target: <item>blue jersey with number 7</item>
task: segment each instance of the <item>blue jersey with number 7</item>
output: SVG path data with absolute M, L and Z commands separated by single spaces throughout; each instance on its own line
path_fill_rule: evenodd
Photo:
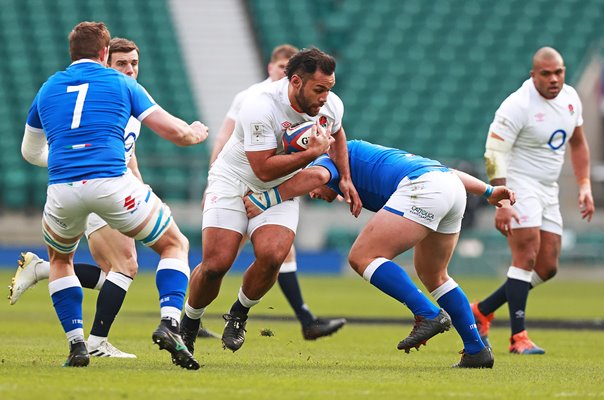
M 146 90 L 133 79 L 117 71 L 90 60 L 80 60 L 73 63 L 64 71 L 57 72 L 46 81 L 38 92 L 29 111 L 27 123 L 30 130 L 45 134 L 49 147 L 48 164 L 49 184 L 64 183 L 91 179 L 121 176 L 126 172 L 124 145 L 124 129 L 131 115 L 141 121 L 158 107 Z

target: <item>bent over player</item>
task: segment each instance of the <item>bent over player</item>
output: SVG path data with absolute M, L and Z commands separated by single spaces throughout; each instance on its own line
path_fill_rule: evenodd
M 461 360 L 453 366 L 464 368 L 492 368 L 494 361 L 492 352 L 480 339 L 468 300 L 460 287 L 447 273 L 447 268 L 458 239 L 466 201 L 466 191 L 486 197 L 491 204 L 497 205 L 501 199 L 510 198 L 514 202 L 514 194 L 505 187 L 494 188 L 463 172 L 451 170 L 438 162 L 402 151 L 356 140 L 348 141 L 351 177 L 365 208 L 376 213 L 363 229 L 350 250 L 349 261 L 354 270 L 378 289 L 407 306 L 415 315 L 415 324 L 410 334 L 397 345 L 398 349 L 408 352 L 412 348 L 418 348 L 434 335 L 449 330 L 452 322 L 461 337 L 464 345 Z M 269 198 L 283 201 L 310 192 L 312 197 L 332 202 L 340 192 L 338 188 L 339 173 L 333 162 L 327 155 L 323 155 L 302 172 L 279 186 L 261 194 L 251 194 L 245 198 L 248 216 L 256 218 L 270 206 L 264 199 Z M 403 269 L 392 261 L 395 256 L 414 248 L 414 265 L 419 278 L 442 308 L 434 306 L 415 285 Z

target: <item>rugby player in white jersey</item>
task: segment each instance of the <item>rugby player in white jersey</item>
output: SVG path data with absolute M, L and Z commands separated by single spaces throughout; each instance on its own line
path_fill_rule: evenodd
M 318 338 L 330 335 L 339 330 L 347 321 L 343 318 L 316 318 L 304 302 L 297 276 L 297 267 L 295 246 L 293 245 L 280 269 L 277 280 L 278 284 L 301 324 L 303 337 L 308 340 L 314 340 Z M 255 84 L 240 92 L 235 96 L 217 135 L 210 160 L 210 165 L 214 162 L 235 129 L 236 120 L 244 100 L 250 93 L 285 77 L 285 68 L 290 58 L 299 51 L 296 47 L 287 44 L 282 44 L 273 49 L 270 61 L 267 67 L 268 78 L 261 82 Z M 207 331 L 200 329 L 199 337 L 208 337 Z M 240 246 L 245 244 L 245 236 Z
M 108 342 L 107 338 L 113 322 L 122 305 L 128 289 L 138 270 L 136 250 L 134 239 L 122 234 L 118 231 L 109 227 L 107 223 L 95 213 L 89 215 L 85 232 L 91 254 L 99 267 L 83 263 L 74 263 L 75 273 L 83 287 L 100 290 L 98 298 L 95 318 L 87 343 L 90 355 L 99 357 L 136 358 L 134 354 L 125 353 Z M 11 283 L 9 299 L 11 304 L 15 304 L 23 293 L 39 281 L 49 278 L 50 263 L 31 252 L 22 253 L 16 274 Z M 140 51 L 134 42 L 124 38 L 111 38 L 107 65 L 137 80 L 139 70 Z M 135 143 L 140 133 L 141 123 L 131 116 L 124 131 L 126 165 L 132 174 L 142 181 L 135 152 Z
M 218 295 L 222 279 L 236 258 L 242 238 L 247 234 L 251 239 L 256 259 L 245 272 L 237 300 L 225 317 L 226 323 L 222 338 L 224 346 L 236 352 L 243 344 L 248 310 L 260 301 L 277 279 L 279 269 L 292 246 L 298 222 L 298 200 L 282 202 L 257 218 L 248 219 L 243 201 L 246 192 L 266 190 L 286 180 L 328 149 L 330 145 L 335 161 L 342 170 L 344 179 L 339 186 L 354 215 L 358 215 L 362 205 L 350 178 L 345 132 L 342 127 L 343 103 L 331 90 L 335 84 L 335 59 L 315 48 L 300 51 L 290 59 L 286 68 L 287 77 L 266 86 L 246 97 L 237 119 L 235 131 L 210 169 L 203 214 L 203 261 L 192 272 L 184 315 L 181 324 L 181 334 L 186 345 L 192 352 L 199 321 L 206 308 Z M 306 151 L 284 155 L 282 139 L 285 129 L 310 120 L 331 128 L 331 136 L 321 129 L 311 137 Z
M 73 255 L 87 224 L 88 215 L 94 211 L 113 228 L 144 243 L 160 255 L 156 276 L 161 318 L 159 326 L 152 334 L 153 341 L 171 354 L 173 363 L 188 369 L 198 369 L 199 365 L 183 345 L 179 333 L 178 322 L 188 281 L 188 242 L 173 221 L 169 208 L 145 185 L 126 168 L 124 146 L 124 130 L 129 118 L 133 116 L 164 138 L 182 146 L 191 146 L 207 139 L 207 128 L 198 121 L 188 124 L 163 110 L 135 80 L 106 67 L 109 51 L 110 35 L 105 25 L 98 22 L 83 22 L 75 26 L 68 37 L 72 63 L 67 69 L 52 75 L 39 90 L 29 111 L 22 144 L 22 152 L 25 159 L 35 165 L 48 166 L 49 182 L 42 226 L 50 260 L 49 289 L 55 310 L 69 342 L 70 352 L 64 366 L 81 367 L 89 365 L 89 354 L 83 338 L 82 287 L 74 272 Z
M 492 294 L 481 302 L 471 304 L 483 341 L 487 340 L 489 325 L 496 310 L 507 301 L 510 313 L 511 335 L 509 351 L 516 354 L 543 354 L 544 350 L 530 340 L 525 329 L 525 311 L 529 290 L 553 277 L 557 271 L 561 244 L 562 224 L 558 195 L 558 181 L 564 159 L 565 149 L 569 145 L 571 161 L 578 186 L 578 203 L 582 218 L 590 221 L 595 209 L 590 185 L 589 150 L 583 129 L 582 104 L 575 90 L 565 83 L 565 68 L 562 56 L 552 47 L 543 47 L 533 54 L 531 76 L 517 91 L 513 93 L 501 104 L 490 127 L 486 144 L 485 158 L 487 173 L 492 185 L 506 185 L 517 193 L 517 202 L 513 208 L 507 203 L 496 211 L 495 226 L 507 239 L 512 255 L 512 263 L 508 270 L 506 282 Z

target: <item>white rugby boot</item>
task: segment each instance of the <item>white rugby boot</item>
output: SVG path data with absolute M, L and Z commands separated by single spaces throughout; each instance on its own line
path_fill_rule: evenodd
M 124 352 L 118 349 L 107 341 L 107 339 L 102 340 L 98 346 L 94 347 L 87 343 L 87 346 L 90 356 L 99 357 L 126 358 L 137 358 L 136 355 Z
M 41 279 L 36 272 L 36 267 L 37 265 L 45 262 L 45 260 L 41 259 L 35 254 L 31 252 L 22 253 L 18 261 L 18 267 L 9 287 L 9 294 L 8 298 L 11 305 L 14 305 L 25 291 L 36 284 Z

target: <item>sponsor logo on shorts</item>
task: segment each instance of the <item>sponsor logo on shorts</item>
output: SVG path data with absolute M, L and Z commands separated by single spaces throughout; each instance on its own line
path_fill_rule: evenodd
M 128 195 L 125 199 L 124 203 L 124 207 L 128 210 L 132 210 L 135 206 L 136 201 L 135 200 L 132 196 Z
M 128 195 L 124 200 L 124 208 L 126 208 L 132 215 L 138 208 L 139 203 L 140 205 L 140 201 L 138 201 L 130 195 Z
M 433 221 L 434 219 L 434 214 L 427 211 L 421 208 L 416 206 L 412 206 L 410 213 L 418 216 L 419 217 L 428 221 Z
M 51 214 L 44 211 L 44 215 L 51 219 L 60 226 L 65 229 L 67 228 L 67 225 L 55 216 Z

